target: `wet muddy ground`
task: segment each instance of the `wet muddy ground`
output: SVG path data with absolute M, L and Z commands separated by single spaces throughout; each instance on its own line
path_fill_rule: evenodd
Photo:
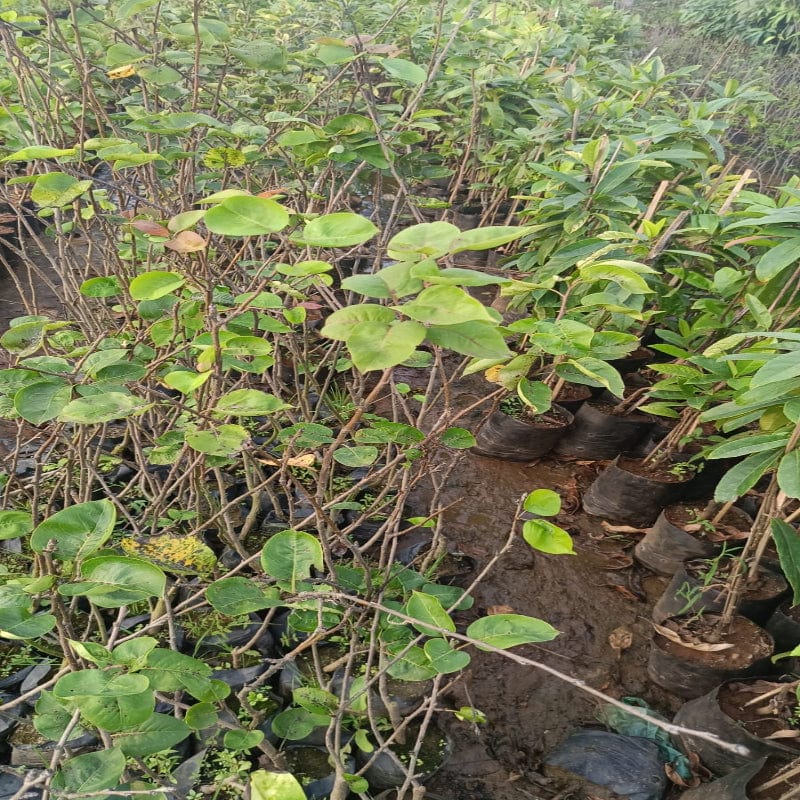
M 552 556 L 533 551 L 520 536 L 475 592 L 475 609 L 468 614 L 484 614 L 495 605 L 547 620 L 561 632 L 553 643 L 516 647 L 515 651 L 576 677 L 615 697 L 638 696 L 669 717 L 681 703 L 647 681 L 646 668 L 651 631 L 650 608 L 666 583 L 632 562 L 631 552 L 638 536 L 605 531 L 599 521 L 579 511 L 580 494 L 603 464 L 570 464 L 545 459 L 533 464 L 513 463 L 467 454 L 453 475 L 444 504 L 462 499 L 447 516 L 446 535 L 458 548 L 477 559 L 479 569 L 504 544 L 517 499 L 536 488 L 551 488 L 563 496 L 565 509 L 556 521 L 573 535 L 577 555 Z M 467 723 L 447 722 L 456 743 L 454 758 L 433 781 L 429 790 L 447 800 L 507 800 L 527 798 L 586 798 L 580 787 L 563 795 L 564 785 L 554 785 L 540 773 L 541 757 L 580 727 L 595 724 L 596 702 L 577 689 L 532 668 L 520 666 L 496 654 L 475 653 L 463 686 L 451 693 L 451 708 L 471 703 L 486 714 L 490 722 L 476 731 Z M 614 631 L 631 633 L 631 646 L 620 653 L 608 641 Z

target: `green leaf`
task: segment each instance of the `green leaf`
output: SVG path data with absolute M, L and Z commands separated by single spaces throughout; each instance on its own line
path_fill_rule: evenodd
M 729 440 L 714 448 L 709 452 L 707 458 L 712 459 L 736 458 L 757 453 L 783 449 L 788 441 L 789 433 L 777 433 L 775 434 L 746 434 L 738 438 Z
M 750 388 L 752 389 L 770 384 L 789 380 L 800 376 L 800 349 L 771 357 L 756 373 L 751 379 Z
M 194 705 L 188 709 L 185 718 L 187 726 L 196 731 L 207 729 L 217 725 L 218 719 L 217 709 L 211 702 L 202 702 Z
M 187 444 L 193 449 L 199 452 L 214 456 L 229 457 L 239 452 L 250 438 L 248 431 L 240 425 L 230 424 L 222 424 L 206 430 L 187 430 L 185 436 Z
M 250 790 L 251 800 L 306 800 L 306 795 L 301 785 L 291 773 L 285 772 L 271 772 L 260 770 L 250 774 Z
M 116 521 L 116 509 L 111 501 L 104 499 L 70 506 L 52 515 L 37 526 L 30 538 L 31 549 L 38 553 L 44 552 L 51 540 L 55 541 L 54 558 L 65 561 L 81 560 L 103 546 L 112 534 Z
M 794 449 L 783 456 L 779 464 L 777 475 L 778 484 L 781 490 L 789 497 L 798 499 L 800 496 L 800 450 Z
M 499 247 L 526 235 L 534 230 L 534 227 L 505 226 L 489 226 L 467 230 L 459 234 L 450 244 L 450 252 L 455 253 L 470 251 L 493 249 Z
M 398 261 L 411 260 L 417 261 L 422 257 L 433 259 L 439 258 L 449 252 L 451 244 L 461 233 L 456 226 L 446 222 L 434 222 L 414 225 L 399 232 L 389 241 L 387 248 L 387 256 Z
M 496 322 L 496 320 L 485 306 L 462 289 L 455 286 L 439 285 L 424 289 L 416 298 L 396 308 L 404 314 L 418 321 L 431 325 L 450 326 L 465 322 L 476 321 Z
M 58 415 L 58 420 L 62 422 L 70 422 L 80 424 L 100 424 L 125 418 L 139 410 L 145 405 L 144 401 L 134 396 L 120 392 L 111 391 L 100 394 L 95 394 L 90 397 L 73 399 L 63 407 Z
M 481 618 L 472 623 L 467 629 L 466 634 L 471 638 L 498 649 L 507 649 L 520 644 L 547 642 L 558 636 L 559 632 L 547 623 L 539 619 L 523 615 L 513 614 L 499 614 Z
M 367 218 L 352 212 L 338 212 L 331 214 L 320 216 L 308 222 L 302 232 L 297 238 L 301 243 L 309 246 L 329 248 L 350 247 L 362 244 L 371 239 L 377 234 L 378 228 Z
M 135 729 L 122 732 L 112 736 L 113 743 L 120 748 L 127 758 L 133 757 L 140 758 L 169 749 L 185 739 L 190 735 L 191 729 L 186 722 L 171 715 L 159 713 L 153 713 L 147 720 Z
M 34 145 L 17 151 L 2 159 L 2 161 L 29 161 L 38 159 L 55 158 L 74 155 L 76 152 L 76 147 L 63 149 L 44 145 Z
M 274 200 L 252 196 L 234 196 L 223 200 L 220 204 L 209 209 L 204 218 L 205 225 L 213 233 L 236 237 L 265 235 L 280 231 L 289 224 L 289 215 L 286 209 Z
M 728 470 L 716 486 L 714 497 L 715 502 L 728 502 L 733 501 L 742 496 L 754 486 L 763 475 L 777 463 L 780 454 L 774 451 L 755 453 L 749 456 Z
M 517 382 L 517 394 L 524 404 L 530 408 L 537 414 L 544 414 L 548 412 L 552 405 L 552 392 L 549 386 L 543 382 L 539 381 L 531 381 L 523 377 Z
M 218 580 L 211 584 L 206 591 L 206 598 L 215 610 L 226 616 L 233 617 L 247 614 L 267 608 L 275 607 L 280 604 L 280 596 L 272 587 L 265 592 L 264 588 L 255 583 L 251 579 L 236 576 Z
M 139 727 L 153 712 L 155 699 L 145 676 L 140 674 L 116 674 L 100 670 L 80 670 L 63 676 L 54 686 L 53 695 L 74 710 L 79 709 L 83 718 L 91 724 L 112 733 Z
M 439 325 L 427 328 L 427 340 L 433 344 L 457 353 L 483 359 L 502 360 L 513 355 L 506 344 L 503 337 L 496 324 L 484 321 L 471 321 L 452 325 Z
M 426 70 L 420 66 L 404 59 L 398 58 L 384 58 L 379 62 L 387 74 L 402 81 L 416 86 L 421 84 L 426 80 L 427 74 Z
M 56 620 L 53 615 L 41 613 L 33 615 L 27 608 L 12 607 L 0 608 L 0 629 L 7 638 L 30 639 L 38 638 L 48 633 L 55 628 Z
M 60 586 L 60 593 L 67 596 L 86 596 L 97 606 L 105 608 L 118 608 L 136 603 L 151 597 L 160 597 L 163 593 L 166 583 L 166 576 L 159 568 L 143 560 L 120 556 L 99 556 L 85 561 L 80 571 L 84 582 Z
M 424 650 L 425 654 L 438 674 L 448 674 L 458 672 L 466 668 L 469 664 L 471 659 L 468 653 L 454 649 L 449 642 L 442 638 L 433 638 L 424 643 Z
M 324 564 L 322 547 L 317 539 L 310 534 L 293 530 L 284 530 L 274 535 L 265 543 L 261 553 L 261 563 L 264 570 L 268 575 L 280 581 L 290 581 L 293 591 L 296 582 L 310 577 L 312 568 L 322 570 Z
M 347 339 L 347 345 L 356 368 L 362 372 L 381 370 L 401 364 L 413 355 L 417 347 L 425 339 L 426 331 L 424 326 L 416 322 L 407 321 L 393 321 L 387 325 L 381 322 L 362 322 L 353 327 Z
M 758 280 L 766 282 L 777 276 L 788 267 L 800 259 L 800 237 L 793 237 L 769 249 L 757 262 L 755 272 Z
M 130 281 L 129 292 L 132 298 L 138 301 L 159 299 L 182 287 L 186 281 L 185 277 L 175 272 L 165 271 L 150 271 L 137 276 Z
M 24 511 L 7 510 L 5 511 L 0 511 L 0 541 L 27 536 L 33 528 L 32 514 Z
M 243 416 L 266 416 L 291 407 L 270 393 L 252 389 L 239 389 L 227 393 L 219 399 L 214 409 L 215 413 L 228 415 Z
M 329 725 L 330 715 L 311 712 L 304 708 L 291 707 L 282 711 L 273 718 L 271 725 L 273 733 L 280 738 L 295 741 L 306 738 L 316 728 Z
M 568 381 L 585 385 L 607 388 L 611 394 L 617 397 L 622 397 L 625 390 L 623 381 L 618 371 L 608 363 L 593 357 L 582 357 L 569 360 L 556 366 L 555 371 L 558 376 Z
M 761 328 L 769 329 L 772 324 L 772 315 L 767 307 L 753 294 L 747 293 L 745 296 L 745 304 L 757 325 Z
M 528 494 L 524 502 L 524 510 L 531 513 L 541 516 L 556 516 L 561 511 L 561 498 L 559 494 L 554 491 L 547 489 L 538 489 Z
M 380 275 L 355 275 L 344 279 L 341 283 L 342 288 L 348 291 L 352 291 L 367 297 L 379 299 L 388 299 L 392 297 L 392 292 L 389 287 Z
M 207 381 L 211 377 L 212 372 L 197 373 L 190 370 L 174 370 L 163 377 L 163 383 L 170 388 L 178 390 L 183 394 L 190 394 L 195 391 Z
M 781 567 L 793 591 L 793 606 L 800 604 L 800 535 L 793 527 L 782 520 L 774 519 L 771 522 L 772 533 L 779 556 Z
M 387 326 L 396 319 L 395 314 L 388 308 L 372 304 L 360 304 L 362 305 L 349 306 L 338 310 L 329 316 L 321 330 L 322 335 L 335 340 L 346 341 L 351 335 L 357 325 L 368 322 L 378 322 Z
M 438 673 L 423 649 L 416 646 L 409 648 L 403 643 L 396 654 L 389 648 L 389 654 L 392 658 L 392 662 L 387 668 L 388 675 L 397 680 L 416 682 L 425 681 L 434 677 Z
M 571 537 L 568 532 L 546 520 L 534 519 L 525 521 L 523 525 L 523 538 L 532 548 L 548 554 L 575 554 Z
M 70 400 L 72 392 L 72 386 L 64 380 L 42 380 L 30 384 L 19 389 L 14 396 L 14 407 L 19 416 L 31 424 L 38 425 L 57 417 Z
M 38 350 L 43 343 L 44 333 L 48 328 L 49 321 L 44 317 L 30 319 L 27 321 L 12 325 L 0 338 L 0 345 L 12 353 L 22 357 L 30 355 Z
M 115 788 L 120 781 L 126 765 L 125 756 L 120 748 L 114 747 L 106 750 L 100 750 L 73 757 L 67 760 L 53 779 L 52 784 L 54 789 L 77 794 L 101 792 L 101 790 Z
M 354 447 L 344 446 L 336 449 L 333 454 L 333 458 L 336 462 L 349 467 L 356 468 L 369 466 L 377 460 L 379 453 L 378 449 L 373 446 L 358 446 Z
M 413 626 L 420 632 L 432 635 L 436 635 L 440 632 L 428 626 L 433 625 L 440 629 L 455 631 L 455 626 L 452 620 L 436 597 L 416 591 L 412 591 L 411 597 L 406 604 L 405 613 L 414 618 Z
M 252 730 L 237 729 L 226 731 L 223 738 L 223 744 L 226 749 L 235 752 L 242 752 L 250 750 L 258 746 L 264 740 L 264 733 L 260 730 Z
M 455 449 L 468 449 L 475 446 L 476 442 L 474 435 L 469 430 L 458 427 L 449 427 L 441 434 L 440 441 L 446 446 Z

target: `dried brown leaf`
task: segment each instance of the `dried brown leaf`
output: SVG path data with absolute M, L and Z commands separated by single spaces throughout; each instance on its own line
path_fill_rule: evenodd
M 631 630 L 624 626 L 620 626 L 611 632 L 608 638 L 608 642 L 611 648 L 621 656 L 622 651 L 629 649 L 633 642 L 633 634 Z
M 170 238 L 171 234 L 167 228 L 156 222 L 144 219 L 139 219 L 131 222 L 131 226 L 143 233 L 147 235 Z
M 204 250 L 207 246 L 206 240 L 195 232 L 186 230 L 178 233 L 169 241 L 165 242 L 164 246 L 169 249 L 179 253 L 189 253 Z
M 492 605 L 487 608 L 487 615 L 511 614 L 516 613 L 514 609 L 507 605 Z
M 734 643 L 722 643 L 690 642 L 682 639 L 678 633 L 669 628 L 654 623 L 653 626 L 656 631 L 665 638 L 675 643 L 687 648 L 703 652 L 719 652 L 734 648 Z

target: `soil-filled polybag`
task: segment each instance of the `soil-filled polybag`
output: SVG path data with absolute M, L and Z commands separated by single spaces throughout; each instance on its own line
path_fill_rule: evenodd
M 573 421 L 573 415 L 565 409 L 553 404 L 550 411 L 559 417 L 559 423 L 540 423 L 521 420 L 500 411 L 493 412 L 476 435 L 476 444 L 471 451 L 479 455 L 515 461 L 531 461 L 547 454 L 555 445 Z
M 656 423 L 652 418 L 640 413 L 621 415 L 610 413 L 610 409 L 589 402 L 583 404 L 576 413 L 574 423 L 556 447 L 556 454 L 563 458 L 598 460 L 611 459 L 634 448 L 649 432 Z
M 762 758 L 744 765 L 722 778 L 687 791 L 680 795 L 681 800 L 751 800 L 747 792 L 747 784 L 762 768 L 766 760 Z
M 667 778 L 657 744 L 652 740 L 639 737 L 626 736 L 597 730 L 586 730 L 574 734 L 548 755 L 545 760 L 547 773 L 557 778 L 561 775 L 578 777 L 595 786 L 605 788 L 628 800 L 661 800 L 667 785 Z

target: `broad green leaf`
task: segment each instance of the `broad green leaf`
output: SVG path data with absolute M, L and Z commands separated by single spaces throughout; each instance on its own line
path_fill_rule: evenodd
M 449 326 L 472 321 L 497 322 L 495 318 L 486 307 L 459 287 L 442 285 L 425 288 L 415 299 L 397 307 L 399 311 L 417 321 L 431 325 Z
M 401 644 L 396 653 L 390 648 L 388 653 L 392 660 L 387 668 L 387 672 L 390 677 L 399 680 L 413 682 L 425 681 L 435 677 L 438 673 L 423 649 L 424 648 L 415 646 L 410 648 L 405 644 Z
M 369 466 L 377 460 L 379 453 L 378 449 L 373 446 L 343 446 L 336 449 L 333 454 L 333 458 L 336 462 L 349 467 L 356 468 Z
M 400 261 L 426 258 L 436 259 L 450 252 L 451 243 L 462 233 L 456 226 L 446 222 L 434 222 L 414 225 L 399 232 L 389 241 L 387 248 L 387 255 L 391 258 Z M 409 258 L 411 256 L 418 256 L 417 259 Z
M 793 237 L 767 250 L 756 263 L 756 277 L 761 281 L 768 281 L 780 274 L 784 270 L 800 259 L 800 237 Z
M 780 489 L 788 496 L 792 498 L 800 498 L 800 450 L 794 449 L 782 457 L 777 472 L 777 479 Z
M 116 510 L 112 502 L 104 499 L 70 506 L 52 515 L 37 526 L 30 538 L 30 546 L 36 552 L 41 553 L 46 549 L 51 540 L 55 542 L 54 558 L 62 561 L 83 559 L 98 549 L 111 537 L 116 521 Z
M 274 395 L 256 389 L 238 389 L 221 396 L 214 409 L 215 413 L 227 415 L 242 416 L 266 416 L 290 407 Z
M 104 750 L 99 750 L 70 758 L 63 765 L 53 778 L 52 785 L 54 789 L 70 793 L 83 794 L 98 793 L 102 790 L 115 788 L 120 781 L 126 765 L 126 759 L 121 749 L 117 747 Z
M 162 751 L 168 750 L 187 738 L 191 734 L 191 729 L 184 720 L 178 719 L 171 715 L 160 713 L 153 713 L 147 720 L 135 729 L 122 732 L 111 737 L 114 744 L 121 749 L 125 756 L 129 758 L 133 757 L 140 758 Z
M 523 538 L 532 548 L 548 554 L 575 554 L 571 537 L 568 532 L 547 520 L 534 519 L 525 521 L 523 525 Z
M 549 386 L 543 382 L 539 381 L 531 381 L 524 377 L 519 380 L 517 387 L 517 394 L 524 404 L 530 408 L 537 414 L 544 414 L 548 412 L 552 405 L 552 392 Z
M 34 425 L 38 425 L 57 417 L 69 402 L 72 394 L 72 386 L 64 380 L 42 380 L 24 386 L 17 391 L 14 396 L 14 408 L 21 418 Z
M 344 341 L 348 339 L 357 325 L 368 322 L 378 322 L 387 326 L 396 319 L 395 314 L 388 308 L 372 304 L 363 304 L 361 305 L 349 306 L 338 310 L 329 316 L 321 330 L 322 335 L 332 339 Z
M 190 656 L 165 649 L 157 648 L 149 653 L 145 667 L 138 673 L 146 678 L 152 690 L 163 692 L 172 692 L 185 689 L 198 699 L 211 689 L 211 680 L 212 670 L 210 666 Z
M 455 650 L 448 641 L 442 638 L 434 638 L 427 641 L 424 645 L 424 652 L 430 661 L 432 666 L 438 674 L 448 674 L 458 672 L 466 668 L 470 662 L 470 655 L 463 651 Z
M 221 424 L 209 429 L 201 430 L 187 430 L 185 436 L 187 444 L 193 449 L 199 452 L 214 456 L 229 457 L 239 452 L 250 438 L 248 431 L 240 425 L 230 424 Z
M 329 248 L 350 247 L 362 244 L 371 239 L 377 234 L 378 228 L 367 218 L 352 212 L 339 212 L 315 218 L 307 223 L 301 234 L 297 237 L 300 242 L 309 246 Z
M 355 275 L 344 279 L 341 284 L 342 288 L 348 291 L 352 291 L 367 297 L 378 299 L 388 299 L 392 297 L 392 291 L 380 275 Z
M 234 196 L 223 200 L 220 204 L 210 208 L 204 217 L 205 226 L 213 233 L 236 237 L 265 235 L 280 231 L 289 224 L 289 214 L 285 208 L 273 200 L 266 198 L 251 196 Z
M 273 587 L 266 589 L 247 578 L 236 576 L 218 580 L 211 584 L 206 591 L 206 598 L 215 610 L 226 616 L 234 617 L 273 607 L 280 605 L 280 597 Z
M 461 233 L 451 242 L 450 247 L 452 253 L 490 249 L 496 248 L 522 237 L 536 229 L 532 227 L 504 226 L 490 226 L 467 230 Z
M 199 373 L 189 370 L 174 370 L 163 377 L 163 383 L 170 388 L 175 389 L 183 394 L 190 394 L 195 391 L 207 381 L 213 375 L 210 371 Z
M 118 608 L 136 603 L 151 597 L 160 597 L 163 593 L 166 583 L 166 576 L 158 567 L 140 559 L 118 556 L 100 556 L 85 560 L 81 570 L 82 583 L 67 584 L 60 587 L 60 592 L 67 596 L 86 596 L 97 606 L 105 608 Z
M 405 611 L 409 616 L 414 618 L 413 626 L 422 633 L 437 635 L 440 631 L 430 627 L 431 624 L 443 630 L 455 631 L 455 624 L 442 606 L 438 598 L 414 590 L 406 605 Z
M 321 570 L 324 564 L 322 547 L 317 539 L 309 533 L 292 530 L 284 530 L 274 535 L 265 543 L 261 553 L 261 565 L 268 575 L 280 581 L 290 581 L 293 590 L 296 583 L 310 577 L 312 567 Z
M 219 719 L 215 705 L 209 702 L 202 702 L 194 705 L 188 709 L 185 718 L 187 726 L 196 731 L 207 729 L 217 725 Z
M 185 277 L 175 272 L 165 271 L 150 271 L 139 275 L 132 279 L 129 286 L 129 292 L 132 298 L 138 301 L 155 300 L 165 296 L 182 287 L 186 281 Z
M 330 715 L 315 713 L 301 707 L 289 707 L 272 718 L 271 726 L 274 734 L 280 738 L 295 741 L 303 739 L 310 735 L 315 728 L 326 726 L 330 723 Z
M 467 629 L 466 634 L 471 638 L 498 649 L 505 649 L 522 644 L 546 642 L 552 640 L 560 633 L 549 624 L 539 619 L 523 615 L 513 614 L 498 614 L 481 618 L 472 623 Z
M 33 529 L 33 523 L 31 513 L 23 511 L 9 510 L 4 511 L 0 511 L 0 541 L 27 536 Z
M 223 738 L 223 744 L 226 750 L 237 752 L 242 752 L 251 750 L 259 745 L 264 739 L 264 732 L 258 729 L 254 730 L 235 729 L 226 731 Z
M 406 320 L 404 321 L 393 321 L 387 325 L 382 322 L 362 322 L 352 328 L 347 340 L 347 346 L 356 368 L 362 372 L 381 370 L 401 364 L 413 355 L 417 347 L 426 337 L 426 328 L 417 322 Z
M 70 205 L 78 198 L 91 188 L 93 184 L 93 180 L 80 180 L 61 172 L 51 172 L 38 176 L 31 189 L 31 200 L 40 206 L 48 208 L 62 208 Z
M 56 624 L 56 619 L 53 615 L 44 613 L 32 614 L 27 608 L 12 607 L 0 608 L 0 631 L 6 638 L 27 639 L 35 639 L 48 633 L 54 629 Z
M 717 485 L 714 495 L 714 500 L 718 502 L 728 502 L 733 501 L 742 496 L 753 487 L 764 474 L 776 464 L 781 455 L 772 449 L 771 451 L 755 453 L 747 457 L 727 471 Z
M 306 800 L 306 795 L 301 785 L 295 777 L 290 772 L 271 772 L 260 770 L 250 774 L 250 790 L 251 800 Z
M 30 355 L 37 351 L 43 343 L 44 334 L 48 327 L 48 320 L 44 318 L 34 318 L 19 324 L 13 324 L 0 338 L 0 346 L 12 353 L 22 357 Z
M 800 533 L 794 528 L 782 520 L 772 519 L 771 524 L 772 533 L 779 556 L 781 567 L 793 591 L 793 600 L 792 605 L 796 606 L 800 604 Z
M 426 79 L 427 73 L 424 68 L 405 59 L 397 58 L 385 58 L 380 61 L 381 67 L 385 70 L 387 74 L 404 82 L 414 85 L 421 85 Z
M 120 392 L 111 391 L 85 398 L 78 398 L 69 402 L 63 407 L 58 415 L 58 420 L 62 422 L 70 422 L 80 424 L 100 424 L 127 417 L 139 410 L 145 405 L 144 401 L 134 396 Z
M 474 435 L 469 430 L 458 427 L 449 427 L 440 436 L 441 443 L 448 447 L 455 449 L 468 449 L 475 446 L 476 442 Z
M 556 372 L 558 376 L 568 381 L 585 385 L 607 388 L 611 394 L 617 397 L 622 397 L 625 389 L 623 381 L 618 371 L 608 363 L 592 357 L 582 357 L 568 360 L 556 366 Z
M 756 373 L 751 380 L 750 387 L 752 389 L 800 377 L 800 349 L 794 350 L 771 357 Z
M 55 158 L 74 155 L 76 152 L 76 148 L 59 148 L 43 145 L 34 145 L 14 152 L 10 155 L 2 159 L 2 161 L 29 161 L 38 159 Z
M 524 502 L 524 510 L 531 513 L 541 516 L 555 516 L 561 511 L 561 498 L 559 494 L 554 491 L 547 489 L 538 489 L 528 494 Z
M 502 334 L 495 323 L 479 320 L 457 324 L 432 326 L 427 329 L 427 341 L 445 349 L 464 355 L 485 359 L 500 360 L 505 359 L 513 355 L 511 351 L 506 344 Z

